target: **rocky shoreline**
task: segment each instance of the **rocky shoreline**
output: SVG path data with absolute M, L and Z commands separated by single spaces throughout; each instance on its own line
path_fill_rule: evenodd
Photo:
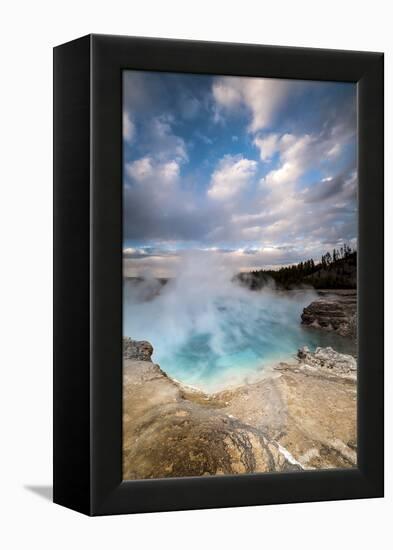
M 320 297 L 304 309 L 301 318 L 303 324 L 311 327 L 335 332 L 341 336 L 356 338 L 357 334 L 357 298 L 356 291 L 349 290 L 345 291 L 318 291 Z
M 210 394 L 186 386 L 172 379 L 150 360 L 154 349 L 149 342 L 137 342 L 125 337 L 123 344 L 124 367 L 123 376 L 123 479 L 143 479 L 208 475 L 220 475 L 260 472 L 276 472 L 331 468 L 350 468 L 356 466 L 356 360 L 351 356 L 338 353 L 331 348 L 317 348 L 314 353 L 305 348 L 299 350 L 296 359 L 276 365 L 267 376 L 256 382 Z

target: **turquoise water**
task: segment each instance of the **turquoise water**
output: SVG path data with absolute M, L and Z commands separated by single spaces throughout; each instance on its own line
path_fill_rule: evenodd
M 203 285 L 186 289 L 173 281 L 162 287 L 154 281 L 139 283 L 128 280 L 124 286 L 124 334 L 134 339 L 150 341 L 154 348 L 153 359 L 168 374 L 182 382 L 209 391 L 217 390 L 232 383 L 236 384 L 257 377 L 269 364 L 295 356 L 299 348 L 306 345 L 312 350 L 319 346 L 331 346 L 339 352 L 355 353 L 348 340 L 331 333 L 303 327 L 300 323 L 300 316 L 304 307 L 316 298 L 316 294 L 310 291 L 288 292 L 279 293 L 272 290 L 253 292 L 232 284 Z

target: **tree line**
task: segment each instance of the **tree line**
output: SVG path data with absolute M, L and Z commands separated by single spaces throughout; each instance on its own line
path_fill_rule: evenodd
M 350 246 L 344 243 L 344 245 L 338 249 L 334 248 L 331 255 L 329 251 L 324 255 L 322 255 L 320 264 L 322 268 L 327 268 L 333 263 L 341 259 L 345 259 L 350 257 L 354 252 Z
M 258 289 L 263 287 L 269 280 L 273 279 L 279 287 L 288 288 L 303 284 L 310 284 L 317 288 L 351 288 L 356 287 L 356 267 L 357 255 L 356 250 L 352 249 L 348 244 L 344 244 L 339 248 L 334 248 L 322 255 L 320 261 L 316 262 L 311 258 L 290 266 L 282 267 L 277 270 L 255 270 L 249 273 L 242 273 L 238 275 L 239 280 L 251 289 Z

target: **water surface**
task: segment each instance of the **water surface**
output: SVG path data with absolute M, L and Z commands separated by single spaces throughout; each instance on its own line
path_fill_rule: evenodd
M 300 323 L 300 316 L 304 307 L 317 297 L 314 291 L 279 292 L 269 289 L 257 292 L 242 288 L 235 284 L 203 284 L 189 287 L 182 285 L 180 281 L 170 281 L 163 286 L 155 280 L 145 281 L 126 280 L 124 284 L 124 335 L 139 340 L 148 340 L 154 347 L 153 360 L 170 376 L 182 382 L 209 391 L 214 391 L 231 384 L 237 384 L 255 378 L 269 365 L 295 356 L 299 347 L 308 346 L 312 351 L 318 346 L 331 346 L 339 352 L 354 354 L 353 344 L 350 340 L 329 332 L 303 327 Z

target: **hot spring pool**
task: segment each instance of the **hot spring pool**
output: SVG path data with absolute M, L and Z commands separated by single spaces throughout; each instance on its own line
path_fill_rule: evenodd
M 294 356 L 299 348 L 306 345 L 312 350 L 319 346 L 331 346 L 338 351 L 354 354 L 353 345 L 346 339 L 332 333 L 301 327 L 300 316 L 303 308 L 317 297 L 314 291 L 300 291 L 278 292 L 271 290 L 252 292 L 237 285 L 205 284 L 186 287 L 179 281 L 170 281 L 164 286 L 155 280 L 141 282 L 128 279 L 124 284 L 123 334 L 137 340 L 148 340 L 154 347 L 153 360 L 170 376 L 186 384 L 192 385 L 207 391 L 215 391 L 231 384 L 237 384 L 260 374 L 263 368 L 275 362 Z

